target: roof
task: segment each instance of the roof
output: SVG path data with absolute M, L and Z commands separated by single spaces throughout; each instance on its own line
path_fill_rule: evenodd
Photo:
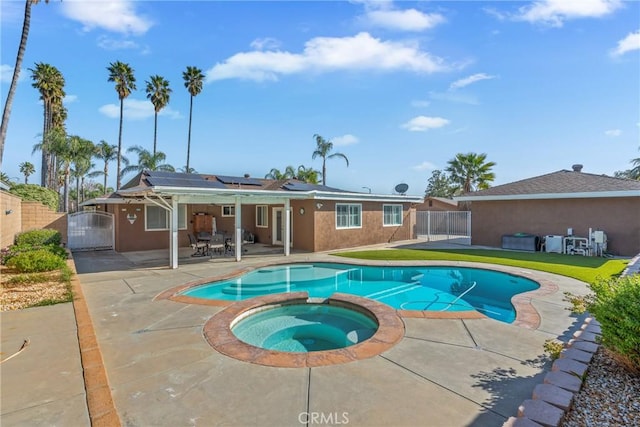
M 477 201 L 500 200 L 531 199 L 578 198 L 625 197 L 640 197 L 640 181 L 593 174 L 576 171 L 561 170 L 551 173 L 489 188 L 455 197 L 459 201 Z
M 422 197 L 401 195 L 385 195 L 353 192 L 318 184 L 311 184 L 294 179 L 278 180 L 220 175 L 202 174 L 193 174 L 152 171 L 144 171 L 139 173 L 111 196 L 87 201 L 82 205 L 89 205 L 101 203 L 122 203 L 125 199 L 164 196 L 168 197 L 179 196 L 181 203 L 233 203 L 236 197 L 251 198 L 247 203 L 281 203 L 286 199 L 355 200 L 368 200 L 417 203 L 422 202 Z

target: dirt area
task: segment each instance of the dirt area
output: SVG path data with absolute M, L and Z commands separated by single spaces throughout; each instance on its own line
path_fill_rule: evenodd
M 58 271 L 43 273 L 35 273 L 31 275 L 21 274 L 11 270 L 4 266 L 0 266 L 0 303 L 1 311 L 5 311 L 16 310 L 29 307 L 36 305 L 53 304 L 53 303 L 70 301 L 69 294 L 69 285 L 65 282 L 59 280 L 60 272 Z M 36 283 L 27 283 L 31 280 L 26 280 L 26 277 L 32 277 L 36 274 L 43 280 Z M 22 280 L 18 283 L 12 282 L 18 276 L 22 276 Z

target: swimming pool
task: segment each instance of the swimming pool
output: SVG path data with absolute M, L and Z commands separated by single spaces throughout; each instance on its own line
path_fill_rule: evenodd
M 257 296 L 278 293 L 305 291 L 312 297 L 326 298 L 337 292 L 370 298 L 402 310 L 447 311 L 463 311 L 476 310 L 489 317 L 507 323 L 514 322 L 516 315 L 511 299 L 514 295 L 540 288 L 534 280 L 497 271 L 466 267 L 434 266 L 368 266 L 334 263 L 300 264 L 278 265 L 261 268 L 232 279 L 206 284 L 185 290 L 181 294 L 186 296 L 206 299 L 238 301 Z

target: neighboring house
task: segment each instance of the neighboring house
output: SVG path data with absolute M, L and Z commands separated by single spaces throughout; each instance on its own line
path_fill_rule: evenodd
M 581 172 L 582 165 L 574 165 L 572 171 L 563 170 L 466 194 L 455 198 L 459 201 L 471 202 L 472 222 L 472 244 L 500 247 L 502 236 L 518 233 L 527 233 L 541 236 L 552 235 L 566 235 L 571 227 L 574 236 L 588 237 L 589 229 L 604 231 L 608 237 L 607 252 L 617 255 L 632 256 L 640 253 L 640 181 L 629 180 Z
M 218 231 L 230 236 L 240 234 L 243 229 L 253 234 L 257 242 L 273 245 L 282 245 L 287 256 L 290 247 L 309 252 L 322 251 L 411 239 L 413 226 L 410 222 L 412 205 L 423 201 L 422 197 L 399 195 L 385 195 L 350 192 L 321 185 L 308 184 L 297 180 L 275 180 L 228 176 L 145 171 L 139 174 L 113 195 L 84 202 L 83 206 L 94 206 L 96 210 L 112 213 L 114 217 L 114 249 L 120 252 L 170 248 L 172 255 L 172 266 L 177 268 L 177 247 L 189 245 L 188 233 L 203 231 Z M 172 227 L 172 212 L 178 212 Z M 241 250 L 236 250 L 236 259 L 240 259 Z M 288 211 L 290 221 L 286 221 Z M 288 240 L 291 245 L 283 245 Z
M 456 200 L 449 199 L 441 197 L 433 197 L 429 196 L 424 198 L 424 202 L 416 205 L 416 211 L 455 211 L 459 210 L 458 203 Z

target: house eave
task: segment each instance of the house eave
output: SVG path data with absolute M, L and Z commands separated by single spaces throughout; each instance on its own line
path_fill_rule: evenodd
M 589 192 L 559 193 L 520 194 L 504 195 L 488 195 L 484 196 L 480 195 L 476 196 L 458 196 L 454 197 L 454 200 L 463 202 L 484 201 L 515 200 L 530 200 L 553 199 L 573 199 L 596 198 L 608 198 L 631 197 L 640 197 L 640 190 L 628 190 L 624 191 L 611 191 Z

